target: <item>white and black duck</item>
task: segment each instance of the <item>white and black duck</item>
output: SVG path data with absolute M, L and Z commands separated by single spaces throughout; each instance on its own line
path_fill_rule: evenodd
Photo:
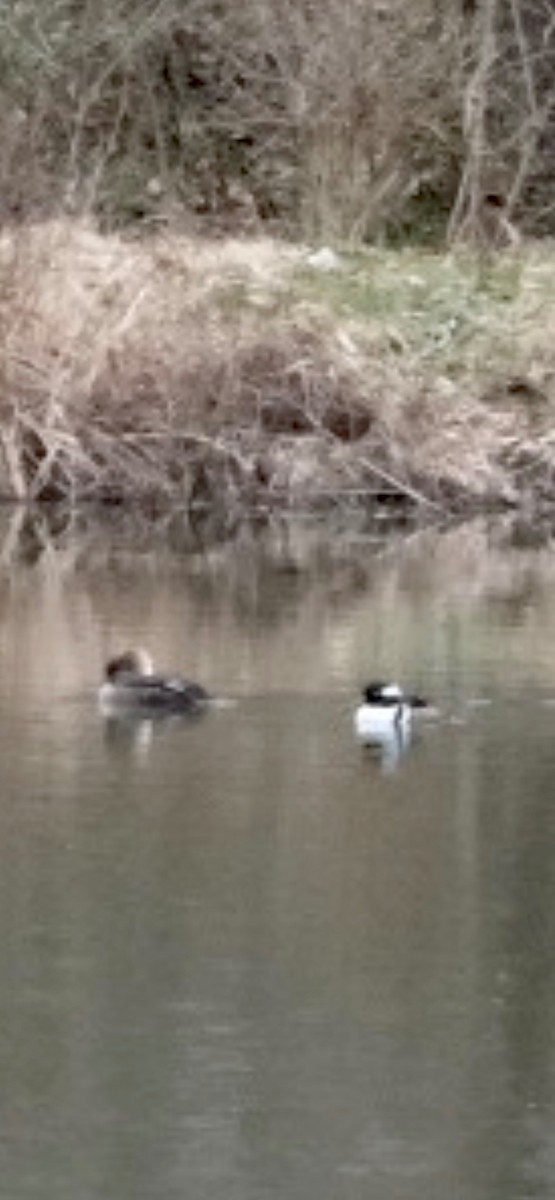
M 396 731 L 405 732 L 410 729 L 414 709 L 429 708 L 428 701 L 418 695 L 404 693 L 398 684 L 376 681 L 367 685 L 363 691 L 363 701 L 356 709 L 354 716 L 355 732 L 362 741 L 381 741 L 383 737 Z

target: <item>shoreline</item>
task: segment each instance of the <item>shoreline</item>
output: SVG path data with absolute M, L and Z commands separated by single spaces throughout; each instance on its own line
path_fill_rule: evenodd
M 487 255 L 416 250 L 318 251 L 265 239 L 208 241 L 167 230 L 143 241 L 98 233 L 91 224 L 65 220 L 5 231 L 0 238 L 0 312 L 5 350 L 0 397 L 0 501 L 129 504 L 148 512 L 201 511 L 220 506 L 230 513 L 360 510 L 424 522 L 514 511 L 533 522 L 555 517 L 555 251 L 549 242 Z

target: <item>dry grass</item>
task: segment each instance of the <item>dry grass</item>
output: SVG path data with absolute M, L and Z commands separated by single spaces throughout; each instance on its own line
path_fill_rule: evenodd
M 231 510 L 371 502 L 440 513 L 503 505 L 551 510 L 555 461 L 555 284 L 545 248 L 508 251 L 492 259 L 374 251 L 342 259 L 332 271 L 313 266 L 306 250 L 265 240 L 205 242 L 167 233 L 145 242 L 102 236 L 84 224 L 63 222 L 6 232 L 0 241 L 0 316 L 4 348 L 0 392 L 0 494 L 13 500 L 136 501 L 151 509 L 203 507 L 222 502 Z

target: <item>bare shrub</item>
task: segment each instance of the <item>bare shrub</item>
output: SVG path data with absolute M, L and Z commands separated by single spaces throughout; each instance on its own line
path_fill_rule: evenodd
M 463 40 L 464 57 L 461 61 L 461 119 L 462 145 L 460 181 L 449 224 L 450 237 L 465 237 L 488 245 L 514 243 L 518 236 L 514 221 L 530 232 L 552 229 L 552 151 L 555 138 L 555 87 L 552 80 L 555 61 L 555 27 L 551 7 L 540 0 L 512 0 L 505 5 L 496 0 L 486 0 L 475 6 Z
M 255 231 L 264 225 L 307 238 L 359 242 L 384 233 L 428 238 L 449 226 L 449 237 L 487 241 L 512 241 L 515 229 L 552 230 L 552 149 L 555 132 L 553 71 L 555 48 L 551 5 L 542 0 L 486 0 L 479 4 L 447 0 L 251 0 L 224 5 L 217 0 L 142 0 L 95 0 L 83 5 L 71 0 L 19 0 L 0 12 L 0 216 L 14 218 L 66 212 L 99 215 L 108 225 L 188 222 L 190 226 Z
M 504 289 L 483 298 L 480 272 L 472 286 L 466 258 L 457 266 L 422 255 L 419 278 L 413 262 L 373 251 L 364 268 L 366 282 L 381 279 L 389 307 L 383 316 L 361 319 L 352 308 L 337 316 L 337 290 L 352 280 L 317 280 L 321 302 L 308 298 L 301 250 L 269 242 L 210 242 L 170 234 L 139 242 L 100 235 L 85 223 L 53 222 L 0 237 L 0 326 L 4 350 L 0 379 L 0 496 L 13 500 L 132 501 L 155 511 L 224 505 L 229 515 L 257 507 L 384 503 L 436 512 L 466 510 L 474 504 L 548 503 L 555 462 L 552 427 L 554 365 L 548 318 L 554 310 L 547 265 L 533 254 L 519 265 L 521 282 L 514 294 L 520 333 L 515 343 L 516 323 Z M 438 332 L 439 311 L 447 341 L 429 341 Z M 449 315 L 449 297 L 457 302 L 457 323 Z M 501 324 L 485 320 L 486 302 Z M 430 270 L 430 295 L 422 272 Z M 547 322 L 538 328 L 539 308 Z M 461 339 L 455 360 L 457 328 Z

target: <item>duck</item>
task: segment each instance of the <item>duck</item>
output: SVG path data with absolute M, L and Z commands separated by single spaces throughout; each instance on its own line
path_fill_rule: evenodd
M 385 736 L 399 732 L 404 734 L 410 729 L 413 711 L 429 707 L 429 702 L 419 695 L 405 693 L 397 683 L 374 681 L 365 686 L 363 690 L 363 702 L 357 708 L 354 715 L 355 730 L 359 738 L 366 741 L 381 741 Z
M 150 655 L 143 649 L 131 649 L 112 657 L 106 664 L 104 680 L 98 692 L 100 708 L 107 715 L 120 713 L 146 715 L 157 715 L 165 713 L 194 713 L 203 708 L 210 699 L 208 692 L 199 684 L 177 677 L 168 677 L 155 673 Z

